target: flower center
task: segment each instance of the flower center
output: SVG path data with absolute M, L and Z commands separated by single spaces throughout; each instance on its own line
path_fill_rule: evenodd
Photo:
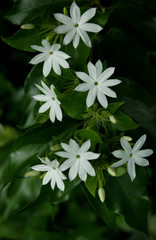
M 54 96 L 53 98 L 52 96 L 52 100 L 55 100 Z
M 80 157 L 80 155 L 78 155 L 75 157 L 79 159 Z
M 80 26 L 76 23 L 73 25 L 76 27 Z
M 98 82 L 95 82 L 94 85 L 97 86 L 98 84 Z
M 130 152 L 129 157 L 132 157 L 134 155 L 131 153 Z
M 53 166 L 52 169 L 56 170 L 55 166 L 54 168 Z
M 49 51 L 49 55 L 52 55 L 53 54 L 52 50 L 50 53 Z

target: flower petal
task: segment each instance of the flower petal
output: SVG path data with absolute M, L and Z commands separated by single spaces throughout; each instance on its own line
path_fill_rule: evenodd
M 56 74 L 61 75 L 61 69 L 59 65 L 56 61 L 53 61 L 53 69 Z
M 103 82 L 103 85 L 106 86 L 113 86 L 117 85 L 121 83 L 121 81 L 117 79 L 110 79 L 108 80 Z
M 98 83 L 100 81 L 104 82 L 105 81 L 114 73 L 115 69 L 114 67 L 110 67 L 106 69 L 100 76 L 98 80 Z
M 61 164 L 60 168 L 58 168 L 62 171 L 68 170 L 67 169 L 72 167 L 73 165 L 74 163 L 75 165 L 75 161 L 72 160 L 74 159 L 69 159 L 67 160 Z M 57 155 L 58 155 L 58 154 L 57 153 Z
M 65 158 L 70 158 L 71 154 L 68 152 L 59 151 L 59 152 L 54 153 L 58 156 Z
M 69 31 L 66 35 L 63 40 L 63 44 L 66 45 L 70 43 L 73 39 L 75 35 L 76 31 L 74 28 L 73 30 Z
M 77 29 L 77 31 L 79 34 L 84 43 L 89 47 L 91 47 L 91 42 L 89 37 L 87 33 L 83 30 L 82 31 L 79 27 L 79 29 Z
M 48 57 L 47 61 L 46 59 L 43 66 L 43 74 L 46 78 L 48 76 L 50 72 L 53 65 L 53 58 L 52 57 Z
M 90 82 L 94 83 L 93 79 L 87 74 L 83 72 L 75 72 L 78 78 L 79 78 L 85 82 L 88 83 L 92 83 Z
M 58 56 L 64 59 L 67 59 L 71 57 L 67 54 L 61 51 L 57 51 L 56 56 Z
M 87 178 L 87 173 L 82 165 L 80 164 L 79 168 L 79 172 L 78 173 L 81 180 L 85 182 Z
M 111 167 L 115 168 L 120 166 L 124 164 L 129 160 L 127 159 L 121 159 L 121 160 L 111 165 Z
M 36 45 L 31 45 L 32 50 L 33 49 L 41 52 L 47 54 L 48 52 L 44 47 Z
M 75 154 L 76 156 L 79 150 L 79 146 L 75 140 L 71 139 L 70 138 L 69 145 L 70 147 Z
M 81 24 L 81 25 L 85 23 L 91 19 L 95 14 L 96 12 L 96 8 L 92 8 L 88 10 L 84 13 L 82 15 L 80 19 L 79 24 Z
M 52 167 L 57 168 L 59 167 L 59 163 L 56 159 L 52 161 L 51 164 Z
M 59 44 L 53 44 L 51 47 L 50 51 L 54 52 L 59 50 L 61 47 L 61 45 Z
M 70 67 L 69 66 L 68 62 L 64 59 L 56 55 L 55 57 L 55 61 L 64 68 L 66 69 Z
M 102 26 L 101 28 L 99 25 L 92 23 L 84 23 L 83 26 L 82 24 L 80 28 L 85 31 L 92 32 L 96 33 L 102 30 Z
M 107 98 L 106 97 L 104 93 L 98 89 L 97 96 L 97 98 L 100 104 L 105 108 L 107 108 L 108 104 Z
M 49 51 L 51 47 L 51 45 L 47 40 L 43 39 L 42 41 L 42 45 L 45 46 L 43 47 Z
M 121 145 L 123 148 L 127 153 L 131 153 L 131 149 L 132 150 L 131 146 L 127 140 L 126 140 L 123 136 L 120 140 Z
M 103 68 L 102 62 L 99 60 L 98 60 L 95 65 L 96 69 L 96 78 L 98 79 L 102 72 Z
M 97 80 L 96 67 L 90 62 L 87 64 L 88 71 L 91 78 L 93 78 L 96 82 Z
M 38 112 L 41 113 L 42 113 L 48 110 L 51 106 L 51 102 L 49 101 L 45 103 L 40 107 Z
M 96 174 L 95 175 L 95 170 L 94 169 L 90 163 L 91 162 L 89 162 L 86 160 L 82 160 L 81 163 L 86 172 L 91 176 L 95 176 Z
M 91 160 L 99 158 L 100 154 L 91 152 L 86 152 L 84 153 L 83 154 L 83 158 L 88 159 L 86 160 Z
M 78 47 L 80 39 L 80 37 L 78 33 L 76 33 L 74 38 L 73 41 L 73 47 L 76 49 Z
M 61 25 L 57 27 L 53 30 L 59 34 L 63 34 L 68 32 L 72 30 L 73 30 L 74 26 L 73 28 L 73 25 Z
M 64 191 L 65 187 L 65 186 L 61 178 L 57 172 L 56 170 L 55 172 L 55 178 L 57 186 L 61 191 Z
M 136 176 L 135 163 L 133 158 L 130 158 L 128 162 L 127 169 L 129 175 L 131 179 L 132 182 Z
M 115 92 L 111 89 L 105 86 L 104 87 L 100 86 L 99 87 L 101 92 L 102 92 L 106 95 L 113 98 L 117 98 L 117 96 Z
M 32 97 L 34 98 L 34 99 L 38 101 L 48 101 L 49 99 L 49 97 L 45 95 L 41 94 L 39 94 Z
M 37 84 L 35 84 L 36 87 L 46 95 L 50 97 L 51 95 L 49 93 L 49 91 L 48 91 L 42 87 Z
M 83 92 L 88 91 L 91 87 L 91 85 L 87 83 L 84 83 L 80 84 L 73 90 Z
M 37 164 L 39 165 L 35 165 L 30 168 L 36 171 L 40 171 L 38 172 L 43 171 L 48 171 L 49 170 L 49 166 L 48 166 L 44 164 Z
M 128 156 L 126 152 L 122 150 L 115 150 L 117 151 L 113 151 L 112 154 L 117 158 L 127 158 L 127 156 Z
M 74 165 L 70 168 L 69 173 L 69 177 L 70 181 L 74 180 L 76 177 L 78 173 L 79 167 L 79 161 L 76 161 Z
M 146 134 L 143 135 L 138 139 L 133 148 L 133 152 L 135 152 L 139 151 L 145 142 L 146 140 Z
M 93 88 L 89 90 L 89 92 L 87 96 L 86 102 L 87 106 L 88 107 L 92 106 L 95 100 L 97 93 L 97 87 L 93 87 Z
M 54 175 L 51 179 L 51 186 L 52 190 L 54 190 L 56 182 Z
M 54 101 L 54 106 L 56 117 L 59 121 L 63 121 L 62 120 L 63 115 L 62 117 L 62 112 L 60 106 L 60 105 L 55 102 Z
M 45 175 L 43 179 L 42 185 L 45 185 L 51 180 L 53 172 L 51 169 L 50 171 L 48 171 Z
M 149 165 L 149 161 L 146 159 L 141 157 L 135 156 L 134 160 L 135 158 L 135 163 L 140 166 L 148 166 Z
M 87 140 L 87 141 L 83 143 L 78 152 L 79 155 L 83 154 L 83 153 L 88 151 L 91 145 L 91 144 L 90 140 Z
M 71 5 L 70 10 L 70 14 L 72 19 L 74 23 L 78 23 L 80 19 L 80 9 L 75 2 L 74 0 L 73 3 Z
M 147 157 L 151 155 L 152 153 L 153 155 L 153 150 L 149 149 L 144 149 L 146 150 L 141 150 L 136 153 L 135 152 L 135 156 L 140 157 Z
M 33 57 L 29 63 L 35 65 L 44 61 L 48 58 L 48 57 L 47 53 L 42 53 L 38 54 L 34 57 Z
M 55 16 L 56 20 L 62 23 L 67 25 L 71 25 L 72 23 L 72 19 L 69 17 L 65 15 L 60 13 L 56 13 L 55 15 L 54 13 L 54 18 Z

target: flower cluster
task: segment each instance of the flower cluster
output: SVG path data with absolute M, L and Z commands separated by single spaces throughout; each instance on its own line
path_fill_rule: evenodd
M 55 152 L 55 155 L 61 158 L 61 165 L 58 159 L 50 161 L 46 156 L 45 160 L 39 157 L 42 164 L 35 165 L 31 168 L 36 171 L 46 172 L 43 178 L 42 184 L 44 185 L 51 182 L 51 188 L 54 189 L 56 184 L 61 191 L 64 191 L 65 187 L 63 180 L 68 179 L 63 172 L 69 169 L 68 176 L 70 181 L 73 181 L 78 175 L 81 180 L 85 182 L 87 178 L 87 174 L 91 176 L 96 176 L 96 167 L 95 170 L 89 161 L 94 160 L 99 158 L 101 154 L 89 151 L 91 144 L 91 140 L 89 139 L 80 146 L 74 139 L 70 139 L 69 144 L 61 143 L 61 146 L 64 151 Z M 87 65 L 88 73 L 84 72 L 76 71 L 75 74 L 79 81 L 76 87 L 73 87 L 73 92 L 88 92 L 86 99 L 86 105 L 89 109 L 97 99 L 97 103 L 101 105 L 104 110 L 108 107 L 108 101 L 106 97 L 117 98 L 116 93 L 111 88 L 121 83 L 120 79 L 109 78 L 114 74 L 115 68 L 113 67 L 104 68 L 104 67 L 100 59 L 94 64 L 89 61 Z M 59 13 L 54 14 L 55 19 L 60 23 L 54 30 L 56 34 L 65 34 L 63 41 L 63 46 L 73 42 L 73 48 L 77 48 L 81 39 L 87 47 L 92 47 L 91 41 L 87 32 L 97 33 L 101 31 L 102 27 L 94 23 L 88 23 L 89 20 L 94 17 L 97 8 L 92 8 L 88 10 L 81 15 L 80 9 L 74 1 L 70 8 L 70 16 Z M 71 56 L 61 50 L 61 45 L 55 42 L 51 45 L 49 41 L 42 39 L 42 46 L 32 45 L 31 47 L 35 50 L 41 52 L 33 58 L 30 63 L 35 65 L 39 63 L 43 62 L 43 76 L 47 77 L 50 73 L 52 69 L 58 75 L 62 75 L 61 68 L 65 69 L 70 68 L 69 64 L 67 61 Z M 146 135 L 142 135 L 132 148 L 129 142 L 123 137 L 120 139 L 121 145 L 124 150 L 117 150 L 112 152 L 112 155 L 121 160 L 112 164 L 111 167 L 115 168 L 127 163 L 127 171 L 132 181 L 133 181 L 136 176 L 135 164 L 142 166 L 146 166 L 150 163 L 144 158 L 149 156 L 154 152 L 150 149 L 140 150 L 146 139 Z M 49 88 L 42 79 L 41 82 L 41 86 L 35 84 L 38 89 L 42 92 L 42 94 L 38 94 L 32 97 L 36 100 L 43 103 L 37 112 L 42 113 L 49 110 L 49 117 L 52 123 L 54 123 L 56 118 L 58 121 L 62 121 L 63 117 L 61 106 L 61 102 L 58 98 L 55 90 L 55 86 L 52 83 Z M 102 202 L 105 200 L 105 193 L 102 185 L 99 184 L 99 189 L 98 193 Z M 108 118 L 116 125 L 116 119 L 110 114 Z

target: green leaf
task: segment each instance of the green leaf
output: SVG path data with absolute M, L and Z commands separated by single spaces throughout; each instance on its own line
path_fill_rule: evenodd
M 41 34 L 40 30 L 36 28 L 37 29 L 27 30 L 20 30 L 17 32 L 12 36 L 8 38 L 3 38 L 2 36 L 2 40 L 10 46 L 17 49 L 25 51 L 34 52 L 34 51 L 31 47 L 31 45 L 41 45 L 41 42 L 44 37 Z
M 113 115 L 116 120 L 116 123 L 112 123 L 113 127 L 118 130 L 123 131 L 134 129 L 138 128 L 139 126 L 138 124 L 133 121 L 131 117 L 130 117 L 126 114 L 122 112 L 119 111 L 117 112 Z
M 87 179 L 85 183 L 85 185 L 89 192 L 95 197 L 97 186 L 97 177 L 95 176 L 96 177 L 90 176 L 88 174 Z
M 98 143 L 102 143 L 102 141 L 99 135 L 94 131 L 90 129 L 80 129 L 82 130 L 77 130 L 74 134 L 74 136 L 79 138 L 83 140 L 84 141 L 88 140 L 89 138 L 91 142 L 91 150 L 93 151 L 95 149 L 95 145 Z
M 106 111 L 107 109 L 110 113 L 114 114 L 124 103 L 125 102 L 116 102 L 114 103 L 110 103 L 107 108 Z
M 84 185 L 85 184 L 82 184 L 82 188 L 88 200 L 92 207 L 99 216 L 105 223 L 108 226 L 113 230 L 116 231 L 116 217 L 114 212 L 108 209 L 108 208 L 105 203 L 101 203 L 99 199 L 93 197 L 88 191 Z
M 126 174 L 120 177 L 109 177 L 105 186 L 106 196 L 106 203 L 110 209 L 111 209 L 119 214 L 123 214 L 125 217 L 126 222 L 132 227 L 147 234 L 148 231 L 147 226 L 147 217 L 149 204 L 147 195 L 146 186 L 147 185 L 146 180 L 144 169 L 137 168 L 137 176 L 133 182 L 131 182 L 130 177 Z

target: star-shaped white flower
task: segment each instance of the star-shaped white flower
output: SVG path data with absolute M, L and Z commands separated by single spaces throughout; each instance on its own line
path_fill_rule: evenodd
M 35 65 L 39 63 L 44 62 L 43 67 L 43 74 L 46 78 L 48 76 L 52 68 L 56 74 L 61 75 L 61 70 L 60 66 L 62 66 L 64 68 L 69 68 L 69 63 L 65 60 L 71 57 L 65 53 L 61 51 L 57 51 L 61 48 L 61 45 L 60 44 L 56 44 L 50 45 L 50 43 L 46 40 L 43 39 L 42 41 L 42 45 L 44 46 L 31 45 L 32 48 L 36 50 L 41 52 L 32 59 L 29 63 L 33 64 Z
M 45 160 L 44 160 L 39 157 L 38 157 L 41 161 L 44 164 L 39 164 L 31 167 L 33 170 L 41 172 L 47 172 L 43 178 L 42 185 L 45 185 L 51 181 L 51 187 L 54 191 L 55 185 L 62 191 L 64 191 L 64 187 L 65 188 L 63 180 L 67 179 L 66 178 L 66 177 L 61 171 L 59 165 L 59 163 L 56 158 L 55 160 L 51 161 L 46 157 Z
M 88 107 L 92 106 L 97 96 L 98 102 L 105 108 L 107 108 L 108 104 L 108 102 L 106 96 L 113 97 L 111 98 L 115 98 L 117 97 L 115 92 L 108 87 L 113 86 L 114 86 L 120 83 L 121 81 L 117 79 L 108 79 L 114 72 L 115 68 L 111 67 L 108 68 L 103 72 L 102 73 L 103 67 L 102 63 L 99 59 L 94 66 L 90 61 L 87 66 L 89 74 L 89 75 L 83 72 L 76 72 L 77 77 L 86 83 L 79 84 L 75 89 L 76 91 L 80 91 L 84 92 L 89 90 L 89 92 L 87 96 L 86 103 L 87 107 Z
M 61 143 L 62 148 L 66 151 L 60 151 L 56 153 L 55 154 L 61 157 L 66 158 L 68 159 L 60 166 L 60 170 L 63 171 L 64 171 L 70 168 L 69 173 L 69 177 L 70 181 L 71 181 L 76 178 L 77 175 L 80 175 L 79 176 L 82 181 L 86 181 L 87 177 L 87 173 L 88 174 L 91 176 L 95 176 L 95 171 L 91 164 L 90 165 L 89 160 L 97 159 L 100 155 L 100 154 L 95 153 L 88 151 L 91 145 L 90 140 L 89 140 L 82 144 L 81 148 L 74 139 L 70 139 L 69 145 L 64 143 Z
M 54 91 L 54 86 L 52 85 L 51 84 L 50 89 L 42 80 L 41 83 L 42 87 L 36 84 L 35 85 L 45 94 L 40 94 L 33 96 L 34 99 L 38 101 L 45 102 L 39 109 L 39 113 L 42 113 L 46 111 L 50 108 L 49 116 L 51 121 L 54 123 L 56 117 L 59 121 L 62 121 L 62 111 L 60 105 L 61 104 L 59 100 L 58 100 L 56 95 Z
M 81 38 L 85 44 L 89 47 L 91 47 L 91 42 L 89 37 L 86 31 L 88 32 L 92 32 L 96 33 L 102 30 L 102 29 L 99 25 L 92 23 L 86 23 L 95 15 L 96 11 L 96 8 L 93 8 L 88 10 L 84 13 L 83 13 L 81 17 L 80 13 L 80 9 L 75 2 L 73 2 L 70 8 L 70 17 L 63 14 L 58 13 L 54 14 L 54 17 L 60 22 L 64 24 L 57 27 L 54 31 L 60 34 L 62 34 L 67 33 L 63 41 L 63 44 L 66 45 L 70 43 L 73 39 L 73 44 L 74 48 L 78 48 L 77 47 Z
M 141 136 L 132 148 L 129 142 L 123 137 L 120 140 L 121 146 L 122 146 L 124 150 L 117 150 L 111 153 L 116 157 L 119 158 L 121 158 L 121 160 L 111 165 L 111 167 L 113 167 L 115 168 L 120 166 L 128 162 L 127 166 L 127 170 L 130 177 L 132 181 L 133 181 L 136 176 L 135 164 L 139 165 L 140 166 L 147 166 L 149 165 L 149 161 L 146 159 L 144 158 L 150 156 L 153 152 L 154 151 L 150 149 L 140 150 L 144 143 L 146 139 L 146 135 L 142 135 L 144 136 Z

